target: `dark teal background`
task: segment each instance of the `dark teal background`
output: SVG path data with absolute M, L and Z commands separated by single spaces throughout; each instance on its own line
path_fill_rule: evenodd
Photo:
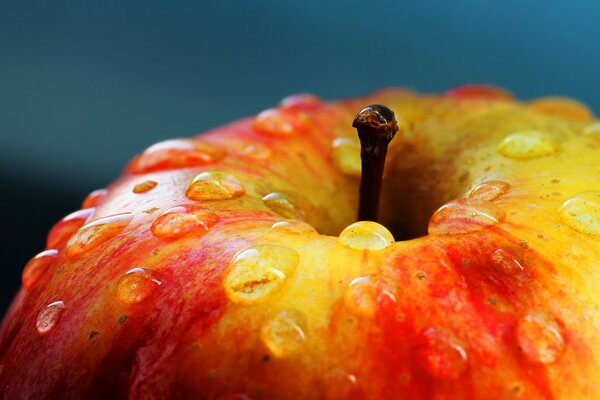
M 154 1 L 0 1 L 0 170 L 2 249 L 0 309 L 4 308 L 18 286 L 22 267 L 31 256 L 43 249 L 46 232 L 56 220 L 76 208 L 87 193 L 112 181 L 130 157 L 156 140 L 192 134 L 259 111 L 278 102 L 286 94 L 309 91 L 328 99 L 358 95 L 387 85 L 404 85 L 423 91 L 438 91 L 463 82 L 489 82 L 507 87 L 522 99 L 551 94 L 573 96 L 600 111 L 600 1 L 343 1 L 289 0 L 152 2 Z

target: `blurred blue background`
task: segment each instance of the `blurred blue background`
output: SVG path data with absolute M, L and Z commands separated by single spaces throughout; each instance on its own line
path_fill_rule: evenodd
M 359 95 L 384 86 L 403 85 L 423 91 L 438 91 L 465 82 L 487 82 L 504 86 L 523 99 L 556 93 L 577 98 L 600 111 L 599 73 L 600 69 L 600 1 L 585 1 L 363 1 L 271 0 L 202 2 L 98 1 L 0 1 L 0 174 L 3 259 L 1 274 L 0 310 L 5 307 L 19 286 L 21 269 L 30 257 L 43 249 L 46 232 L 56 220 L 78 207 L 85 194 L 114 180 L 130 157 L 154 142 L 171 137 L 186 136 L 259 111 L 278 102 L 283 96 L 296 92 L 311 92 L 327 99 Z

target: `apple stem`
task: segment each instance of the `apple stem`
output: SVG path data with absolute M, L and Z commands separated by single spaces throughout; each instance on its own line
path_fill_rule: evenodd
M 355 117 L 352 125 L 357 131 L 361 145 L 361 153 L 362 171 L 360 183 L 358 221 L 372 221 L 377 222 L 385 160 L 388 146 L 398 130 L 394 114 L 388 107 L 374 103 L 362 109 Z

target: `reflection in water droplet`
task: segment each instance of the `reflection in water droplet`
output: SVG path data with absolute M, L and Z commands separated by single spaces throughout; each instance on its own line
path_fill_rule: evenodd
M 236 177 L 229 173 L 217 171 L 209 171 L 197 175 L 188 185 L 185 192 L 186 197 L 192 200 L 199 201 L 208 201 L 223 200 L 235 198 L 242 196 L 245 192 L 244 188 L 240 182 Z
M 299 256 L 296 251 L 287 247 L 276 245 L 258 245 L 239 252 L 232 260 L 224 280 L 224 285 L 228 296 L 233 302 L 242 303 L 252 303 L 264 300 L 279 289 L 294 272 L 299 261 Z
M 106 189 L 97 189 L 89 194 L 83 202 L 82 205 L 81 209 L 87 209 L 95 207 L 105 198 L 108 192 Z
M 296 310 L 288 310 L 280 313 L 264 325 L 261 330 L 260 336 L 263 342 L 275 357 L 280 358 L 288 357 L 299 351 L 305 343 L 306 320 L 306 316 L 302 313 Z
M 22 274 L 22 285 L 27 290 L 33 289 L 47 270 L 49 266 L 57 257 L 58 251 L 54 249 L 50 249 L 40 253 L 30 260 L 25 267 Z
M 219 218 L 216 214 L 207 209 L 201 208 L 194 205 L 184 205 L 171 208 L 158 216 L 151 226 L 151 230 L 154 236 L 163 239 L 171 240 L 179 238 L 192 233 L 196 236 L 202 235 L 208 231 L 210 227 L 217 223 Z
M 36 329 L 39 334 L 43 336 L 47 334 L 55 328 L 59 322 L 65 306 L 64 305 L 63 301 L 57 301 L 49 304 L 39 312 L 36 321 Z
M 451 334 L 442 332 L 434 328 L 428 328 L 422 332 L 417 350 L 418 359 L 422 367 L 428 374 L 437 379 L 448 380 L 456 379 L 466 371 L 468 364 L 468 359 L 467 352 Z
M 520 262 L 516 258 L 513 254 L 506 250 L 500 248 L 492 252 L 489 257 L 489 261 L 495 269 L 507 275 L 512 275 L 523 271 L 524 269 Z
M 558 145 L 549 137 L 542 132 L 534 131 L 521 131 L 509 135 L 499 144 L 498 149 L 499 152 L 506 157 L 514 159 L 530 159 L 542 157 L 550 155 L 558 151 Z
M 518 344 L 523 353 L 528 360 L 533 363 L 544 364 L 550 364 L 557 361 L 562 355 L 566 348 L 566 343 L 560 331 L 560 327 L 555 319 L 540 311 L 536 311 L 526 315 L 519 320 L 516 330 L 516 336 Z
M 283 221 L 279 221 L 274 223 L 271 228 L 272 230 L 281 232 L 285 233 L 296 234 L 315 234 L 317 233 L 316 229 L 307 223 L 299 220 L 295 220 L 291 220 Z
M 118 235 L 129 225 L 133 218 L 132 213 L 123 213 L 105 217 L 91 222 L 85 225 L 71 237 L 67 244 L 67 256 L 70 258 L 76 257 L 88 251 L 97 247 Z
M 198 139 L 174 139 L 158 143 L 150 147 L 132 161 L 126 170 L 131 173 L 138 174 L 162 170 L 192 167 L 201 166 L 217 162 L 225 157 L 226 152 L 214 144 Z
M 563 203 L 560 209 L 560 215 L 563 222 L 570 227 L 581 233 L 593 235 L 600 235 L 600 191 L 590 191 L 577 194 Z
M 480 230 L 486 227 L 492 226 L 504 220 L 505 216 L 504 212 L 491 204 L 483 202 L 467 200 L 458 200 L 447 204 L 438 209 L 432 216 L 429 223 L 428 232 L 433 235 L 440 235 L 461 234 L 473 232 Z
M 253 122 L 253 128 L 258 132 L 262 134 L 274 136 L 286 136 L 298 134 L 305 132 L 308 128 L 308 118 L 304 113 L 298 110 L 289 108 L 285 109 L 269 109 L 264 111 L 257 115 Z
M 394 242 L 394 238 L 390 231 L 382 225 L 371 221 L 359 221 L 350 225 L 343 230 L 338 237 L 338 241 L 344 245 L 351 248 L 363 250 L 381 250 L 388 246 Z
M 154 277 L 155 272 L 145 268 L 135 268 L 126 272 L 126 273 L 119 281 L 117 288 L 117 295 L 119 300 L 127 304 L 132 304 L 139 303 L 145 300 L 154 292 L 157 287 L 161 285 L 161 281 Z
M 491 201 L 495 200 L 508 192 L 510 188 L 510 184 L 506 182 L 495 180 L 490 180 L 482 183 L 478 185 L 470 192 L 469 197 L 470 199 L 482 201 Z
M 398 288 L 395 282 L 390 278 L 378 275 L 370 275 L 357 278 L 352 281 L 344 293 L 344 305 L 349 311 L 358 316 L 364 318 L 373 318 L 379 309 L 396 303 L 395 293 L 397 292 Z
M 48 234 L 46 248 L 62 248 L 68 241 L 71 236 L 88 221 L 95 210 L 94 208 L 89 208 L 76 211 L 68 215 L 58 222 L 50 231 Z
M 360 144 L 357 139 L 351 138 L 336 138 L 332 144 L 332 156 L 335 167 L 342 173 L 346 175 L 360 177 L 362 169 L 361 164 L 361 149 Z
M 158 184 L 154 181 L 149 180 L 135 185 L 132 191 L 137 194 L 145 193 L 155 188 Z
M 541 113 L 554 116 L 560 117 L 571 120 L 582 121 L 589 121 L 593 120 L 593 115 L 589 108 L 580 102 L 573 99 L 561 97 L 543 97 L 527 103 L 527 107 Z

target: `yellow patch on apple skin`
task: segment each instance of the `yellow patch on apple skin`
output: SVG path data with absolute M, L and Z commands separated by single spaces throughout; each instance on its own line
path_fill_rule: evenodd
M 560 209 L 560 215 L 562 220 L 565 224 L 581 233 L 593 235 L 600 235 L 600 191 L 588 191 L 577 194 L 563 203 Z
M 361 150 L 359 141 L 355 138 L 336 138 L 332 144 L 332 156 L 335 167 L 343 174 L 349 176 L 360 177 L 362 169 Z

